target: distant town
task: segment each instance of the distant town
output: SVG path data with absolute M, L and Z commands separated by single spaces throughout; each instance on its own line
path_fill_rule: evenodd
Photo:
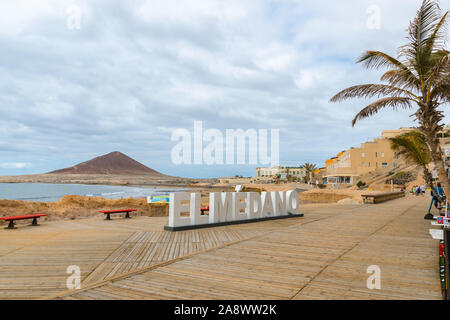
M 380 137 L 375 138 L 371 141 L 361 143 L 359 147 L 352 147 L 337 154 L 337 155 L 326 160 L 323 167 L 316 168 L 314 164 L 312 170 L 308 168 L 308 164 L 296 166 L 284 166 L 260 167 L 256 168 L 254 177 L 250 177 L 246 178 L 238 176 L 232 177 L 220 177 L 218 180 L 222 183 L 242 184 L 245 183 L 274 183 L 297 182 L 319 185 L 333 189 L 349 187 L 359 183 L 368 184 L 363 180 L 370 180 L 371 175 L 375 174 L 379 177 L 378 180 L 385 178 L 406 169 L 411 169 L 411 163 L 407 162 L 403 157 L 396 155 L 396 152 L 392 149 L 390 139 L 415 130 L 417 128 L 399 128 L 401 129 L 383 130 Z M 444 162 L 446 170 L 450 179 L 449 165 L 450 167 L 450 127 L 445 127 L 440 136 L 440 144 L 445 156 Z

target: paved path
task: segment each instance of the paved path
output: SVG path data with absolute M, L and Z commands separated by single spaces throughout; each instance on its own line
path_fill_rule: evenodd
M 247 230 L 260 230 L 260 232 L 195 253 L 175 258 L 99 282 L 87 284 L 80 290 L 58 294 L 55 298 L 72 299 L 441 299 L 438 269 L 438 242 L 429 236 L 430 222 L 422 219 L 430 199 L 412 196 L 374 205 L 358 205 L 354 206 L 326 205 L 312 209 L 304 208 L 305 217 L 275 222 L 246 225 Z M 370 290 L 366 288 L 367 266 L 376 265 L 381 269 L 381 290 Z

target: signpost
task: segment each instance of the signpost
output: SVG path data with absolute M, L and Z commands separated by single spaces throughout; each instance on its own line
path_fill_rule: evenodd
M 210 193 L 209 206 L 209 215 L 202 215 L 200 210 L 201 204 L 201 194 L 182 192 L 170 194 L 169 213 L 169 225 L 164 227 L 165 230 L 174 231 L 193 229 L 217 226 L 261 221 L 294 217 L 301 217 L 304 215 L 298 213 L 299 203 L 298 193 L 294 190 L 285 192 L 278 191 L 274 192 L 263 192 L 260 194 L 256 192 L 216 192 Z

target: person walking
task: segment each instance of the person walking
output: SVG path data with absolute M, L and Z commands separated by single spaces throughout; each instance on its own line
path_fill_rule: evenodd
M 420 187 L 422 195 L 423 196 L 425 196 L 425 192 L 426 188 L 425 185 L 422 184 Z
M 421 190 L 419 186 L 417 186 L 416 189 L 416 196 L 419 196 L 421 194 Z

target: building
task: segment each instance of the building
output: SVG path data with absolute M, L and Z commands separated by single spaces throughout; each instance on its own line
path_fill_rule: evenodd
M 298 167 L 275 166 L 273 167 L 262 167 L 256 168 L 256 172 L 255 177 L 260 180 L 265 180 L 274 179 L 278 177 L 282 180 L 286 181 L 291 179 L 298 180 L 302 180 L 306 175 L 306 169 L 300 166 Z
M 445 169 L 450 180 L 450 127 L 446 126 L 439 134 L 439 139 L 440 145 L 442 152 L 442 156 L 444 164 Z M 401 128 L 397 130 L 386 130 L 382 132 L 382 138 L 390 138 L 411 131 L 416 130 L 416 128 Z M 435 172 L 432 176 L 436 176 Z
M 221 177 L 217 178 L 217 181 L 222 184 L 227 184 L 234 185 L 241 184 L 245 184 L 253 182 L 254 178 L 249 178 L 236 176 L 234 177 Z
M 394 156 L 394 152 L 391 148 L 391 144 L 389 140 L 385 138 L 376 138 L 371 141 L 363 143 L 358 147 L 345 150 L 337 154 L 337 156 L 326 160 L 325 165 L 326 170 L 323 176 L 325 184 L 336 184 L 353 185 L 358 182 L 358 177 L 367 173 L 374 171 L 388 171 L 396 169 L 398 165 L 397 161 Z M 391 129 L 386 136 L 390 137 L 393 133 Z
M 326 167 L 316 169 L 313 173 L 313 182 L 322 183 L 323 183 L 325 178 L 324 177 L 326 174 Z
M 418 129 L 414 128 L 401 128 L 399 129 L 382 131 L 382 136 L 371 141 L 363 143 L 358 147 L 345 150 L 339 153 L 325 162 L 325 172 L 322 174 L 324 183 L 332 185 L 354 185 L 359 181 L 358 177 L 371 172 L 388 172 L 397 169 L 402 160 L 395 158 L 395 154 L 391 147 L 391 143 L 389 139 L 397 136 Z M 447 171 L 450 176 L 450 135 L 448 132 L 450 128 L 446 127 L 443 131 L 440 141 L 443 154 L 443 158 Z
M 444 167 L 447 173 L 448 178 L 450 179 L 450 137 L 448 137 L 448 130 L 447 133 L 441 138 L 440 139 L 440 145 L 442 150 L 442 154 L 444 163 Z
M 403 127 L 399 129 L 387 130 L 383 130 L 382 133 L 382 138 L 385 139 L 393 138 L 401 134 L 416 130 L 416 128 L 404 127 Z

